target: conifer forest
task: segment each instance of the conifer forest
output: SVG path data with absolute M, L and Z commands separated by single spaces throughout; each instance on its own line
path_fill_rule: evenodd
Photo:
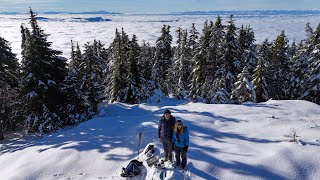
M 136 35 L 129 37 L 124 29 L 115 29 L 113 43 L 105 44 L 97 39 L 85 44 L 80 44 L 71 40 L 71 52 L 70 57 L 61 57 L 62 52 L 53 49 L 46 33 L 39 25 L 37 21 L 37 15 L 30 9 L 29 23 L 21 24 L 21 61 L 13 53 L 9 42 L 4 38 L 0 36 L 0 141 L 3 137 L 3 131 L 12 131 L 21 126 L 31 133 L 49 133 L 70 125 L 76 125 L 94 116 L 97 112 L 99 102 L 121 102 L 131 104 L 148 102 L 151 98 L 160 101 L 162 97 L 167 97 L 211 104 L 240 104 L 245 102 L 260 103 L 270 99 L 279 100 L 304 100 L 320 104 L 320 23 L 316 29 L 312 29 L 309 23 L 305 25 L 306 38 L 299 42 L 289 42 L 284 30 L 274 39 L 266 39 L 260 44 L 255 43 L 255 34 L 250 26 L 236 27 L 233 15 L 229 16 L 226 24 L 222 24 L 222 18 L 217 16 L 215 22 L 208 21 L 203 22 L 203 28 L 199 32 L 192 23 L 189 29 L 173 29 L 168 25 L 163 25 L 160 36 L 156 40 L 155 46 L 151 46 L 149 42 L 140 42 Z M 177 41 L 173 43 L 173 36 L 177 37 Z

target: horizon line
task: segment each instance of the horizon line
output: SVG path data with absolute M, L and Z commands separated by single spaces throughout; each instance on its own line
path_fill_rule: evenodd
M 320 9 L 285 9 L 281 10 L 275 9 L 258 9 L 254 10 L 250 9 L 244 9 L 242 10 L 215 10 L 203 11 L 201 10 L 187 11 L 170 12 L 166 13 L 132 13 L 114 12 L 110 12 L 105 10 L 91 11 L 38 11 L 40 12 L 35 11 L 33 12 L 40 14 L 112 14 L 131 15 L 149 15 L 156 14 L 160 15 L 173 14 L 179 14 L 198 13 L 205 13 L 224 12 L 266 12 L 270 11 L 275 12 L 319 12 L 320 14 Z M 25 11 L 21 12 L 15 11 L 9 12 L 11 11 L 7 11 L 5 12 L 0 12 L 0 14 L 9 14 L 7 15 L 14 14 L 29 14 L 29 11 Z

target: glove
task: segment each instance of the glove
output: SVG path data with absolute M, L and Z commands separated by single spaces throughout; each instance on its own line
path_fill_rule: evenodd
M 174 148 L 175 146 L 172 142 L 172 151 L 174 151 Z
M 188 146 L 184 146 L 184 151 L 187 152 L 188 150 Z

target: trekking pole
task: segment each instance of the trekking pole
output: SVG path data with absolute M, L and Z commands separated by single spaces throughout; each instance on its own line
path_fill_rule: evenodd
M 139 160 L 140 148 L 141 136 L 142 134 L 140 130 L 139 134 L 138 143 L 138 158 Z

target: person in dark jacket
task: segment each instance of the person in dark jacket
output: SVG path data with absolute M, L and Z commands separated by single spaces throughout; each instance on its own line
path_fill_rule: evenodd
M 171 114 L 170 110 L 168 109 L 167 108 L 164 112 L 164 114 L 160 120 L 158 126 L 158 138 L 159 142 L 162 142 L 165 154 L 165 161 L 168 161 L 172 162 L 172 142 L 173 128 L 175 124 L 176 120 Z
M 173 148 L 175 152 L 176 166 L 179 166 L 181 161 L 181 167 L 184 169 L 187 163 L 187 153 L 189 145 L 189 135 L 187 127 L 183 126 L 182 122 L 181 120 L 177 120 L 174 127 L 174 133 L 172 139 L 173 145 L 172 150 Z

